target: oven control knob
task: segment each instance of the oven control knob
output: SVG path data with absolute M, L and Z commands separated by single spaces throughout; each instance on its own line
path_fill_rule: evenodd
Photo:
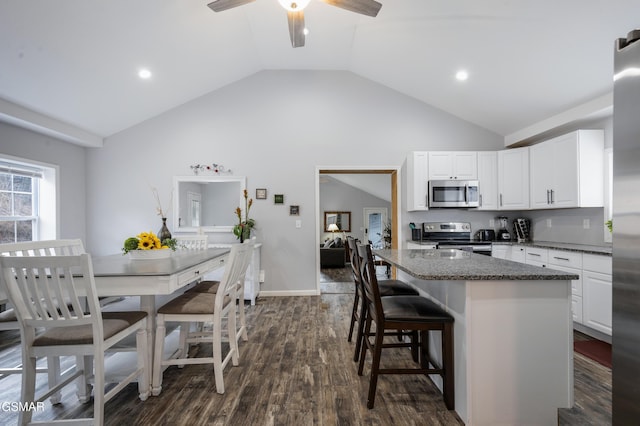
M 463 224 L 463 229 L 467 229 L 467 230 L 471 227 L 467 224 L 465 224 L 464 226 Z

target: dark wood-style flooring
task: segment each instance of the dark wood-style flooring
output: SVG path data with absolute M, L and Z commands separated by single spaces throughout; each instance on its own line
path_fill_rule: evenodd
M 255 306 L 246 305 L 250 341 L 240 343 L 240 367 L 226 367 L 224 375 L 226 394 L 216 394 L 211 365 L 192 365 L 179 369 L 172 366 L 164 372 L 163 393 L 142 403 L 137 397 L 137 387 L 133 385 L 127 387 L 105 406 L 106 425 L 397 425 L 458 425 L 462 423 L 454 412 L 447 411 L 440 394 L 427 378 L 418 376 L 384 376 L 379 381 L 375 409 L 367 410 L 365 403 L 369 376 L 357 376 L 357 365 L 352 361 L 354 344 L 347 342 L 353 285 L 324 280 L 322 296 L 259 298 Z M 611 423 L 611 371 L 580 355 L 575 355 L 576 406 L 570 410 L 560 410 L 559 425 L 605 425 Z M 38 414 L 34 419 L 48 419 L 55 416 L 74 418 L 86 415 L 92 411 L 92 404 L 78 404 L 72 385 L 64 392 L 62 405 L 52 406 L 47 402 L 45 411 Z M 0 378 L 0 401 L 19 401 L 20 378 L 15 375 Z M 13 332 L 0 332 L 0 359 L 19 356 L 18 336 Z M 0 409 L 0 424 L 15 424 L 17 415 Z M 402 363 L 412 362 L 407 350 L 397 349 L 395 359 Z M 193 348 L 194 355 L 211 353 L 211 346 L 204 344 Z M 38 382 L 44 383 L 45 375 L 39 375 Z

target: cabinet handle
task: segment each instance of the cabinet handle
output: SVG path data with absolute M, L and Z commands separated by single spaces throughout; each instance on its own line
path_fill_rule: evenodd
M 547 204 L 550 204 L 550 190 L 548 190 L 546 191 L 547 195 Z
M 551 194 L 551 204 L 554 204 L 555 203 L 554 196 L 554 192 L 555 192 L 554 190 L 550 190 Z
M 569 258 L 558 257 L 554 256 L 554 259 L 560 260 L 569 261 Z
M 531 256 L 536 256 L 540 257 L 542 255 L 535 253 L 526 253 Z
M 501 193 L 499 197 L 500 199 L 500 206 L 503 206 L 503 198 Z
M 482 207 L 483 203 L 482 194 L 480 194 L 479 197 L 479 206 Z

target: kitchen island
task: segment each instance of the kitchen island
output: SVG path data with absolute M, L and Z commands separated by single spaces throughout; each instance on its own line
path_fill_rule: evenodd
M 573 346 L 570 280 L 578 278 L 573 274 L 489 257 L 459 250 L 441 249 L 437 250 L 376 250 L 373 254 L 398 268 L 398 278 L 416 287 L 422 295 L 436 302 L 454 317 L 454 349 L 455 403 L 456 411 L 466 425 L 557 425 L 557 409 L 571 407 L 573 403 Z M 440 347 L 440 341 L 434 341 L 430 346 L 433 350 Z M 434 379 L 435 384 L 441 388 L 442 383 Z M 434 357 L 440 361 L 440 354 L 435 352 Z

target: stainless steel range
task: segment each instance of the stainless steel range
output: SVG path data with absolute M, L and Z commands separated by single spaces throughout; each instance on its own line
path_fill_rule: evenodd
M 478 241 L 472 239 L 471 228 L 470 223 L 456 222 L 426 222 L 422 224 L 422 242 L 432 242 L 436 244 L 438 248 L 457 249 L 490 256 L 492 249 L 491 241 Z

